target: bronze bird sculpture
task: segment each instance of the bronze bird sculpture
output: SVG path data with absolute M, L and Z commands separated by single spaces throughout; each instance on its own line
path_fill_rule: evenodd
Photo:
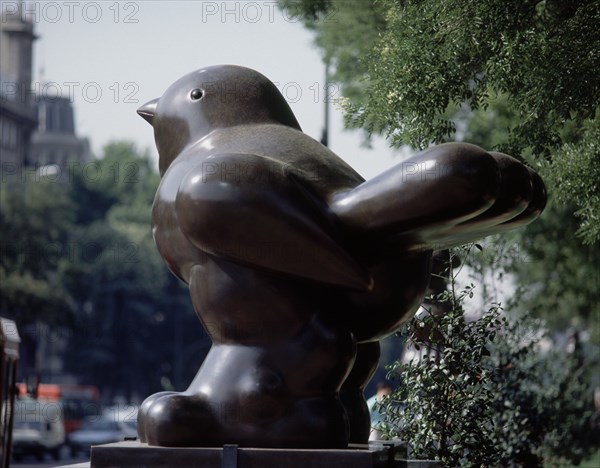
M 367 182 L 330 149 L 304 134 L 286 101 L 272 82 L 255 70 L 229 65 L 204 68 L 180 78 L 160 97 L 142 106 L 137 112 L 153 126 L 161 178 L 152 210 L 153 235 L 160 253 L 172 273 L 188 284 L 194 309 L 214 344 L 187 391 L 158 393 L 147 398 L 139 410 L 138 429 L 141 441 L 160 446 L 219 446 L 233 443 L 242 446 L 293 448 L 344 448 L 350 442 L 366 442 L 369 431 L 369 417 L 362 391 L 376 367 L 379 356 L 378 340 L 394 332 L 417 311 L 429 283 L 432 251 L 524 225 L 536 218 L 544 208 L 546 197 L 543 182 L 537 174 L 512 157 L 460 143 L 443 144 L 423 151 Z

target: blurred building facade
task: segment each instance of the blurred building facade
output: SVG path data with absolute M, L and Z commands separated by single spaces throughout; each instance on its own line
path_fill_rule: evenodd
M 36 97 L 36 106 L 38 126 L 31 139 L 29 155 L 27 159 L 29 164 L 39 169 L 55 166 L 55 171 L 64 177 L 68 174 L 69 163 L 84 163 L 90 161 L 91 157 L 88 139 L 76 137 L 73 106 L 67 97 L 41 95 Z M 45 169 L 43 174 L 48 175 L 49 169 Z
M 76 135 L 74 113 L 72 103 L 69 98 L 44 91 L 55 87 L 43 86 L 32 86 L 33 44 L 37 37 L 34 33 L 34 25 L 23 13 L 23 5 L 19 3 L 17 11 L 3 9 L 0 28 L 0 160 L 4 174 L 18 174 L 21 168 L 33 168 L 38 169 L 50 166 L 56 166 L 54 170 L 64 174 L 69 163 L 85 163 L 91 159 L 89 143 L 86 138 L 80 138 Z M 44 174 L 48 176 L 48 170 L 43 170 Z
M 19 168 L 26 165 L 31 137 L 37 125 L 37 121 L 33 97 L 31 92 L 33 44 L 36 38 L 33 23 L 25 19 L 22 14 L 15 14 L 3 9 L 0 24 L 0 160 L 5 167 L 9 166 Z

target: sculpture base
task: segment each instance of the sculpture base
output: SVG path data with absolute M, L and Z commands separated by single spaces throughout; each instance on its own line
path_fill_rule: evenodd
M 136 441 L 127 441 L 92 447 L 90 468 L 135 467 L 148 467 L 199 466 L 209 468 L 263 468 L 267 467 L 286 468 L 383 468 L 397 466 L 400 459 L 405 457 L 405 446 L 392 443 L 377 443 L 368 445 L 354 445 L 345 450 L 333 449 L 285 449 L 241 448 L 234 445 L 228 445 L 221 448 L 178 448 L 150 446 Z

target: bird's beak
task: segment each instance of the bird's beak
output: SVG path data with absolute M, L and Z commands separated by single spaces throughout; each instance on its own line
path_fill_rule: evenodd
M 149 123 L 152 125 L 156 113 L 156 109 L 158 102 L 158 97 L 148 102 L 137 109 L 137 113 Z

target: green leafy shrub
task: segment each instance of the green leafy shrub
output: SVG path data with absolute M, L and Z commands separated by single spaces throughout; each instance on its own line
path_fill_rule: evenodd
M 593 411 L 589 364 L 584 356 L 580 340 L 575 336 L 569 354 L 562 350 L 541 351 L 540 346 L 544 337 L 542 322 L 525 317 L 510 321 L 499 304 L 494 304 L 476 320 L 466 320 L 463 305 L 473 294 L 473 284 L 457 293 L 454 272 L 450 271 L 451 289 L 429 299 L 430 304 L 443 305 L 447 312 L 441 315 L 433 312 L 433 308 L 416 316 L 401 332 L 408 337 L 408 343 L 421 353 L 419 358 L 406 363 L 399 361 L 390 366 L 388 377 L 398 383 L 395 390 L 382 406 L 385 421 L 383 431 L 387 438 L 399 438 L 408 442 L 412 458 L 438 460 L 445 466 L 540 466 L 547 464 L 577 463 L 592 453 L 599 443 L 592 424 Z

